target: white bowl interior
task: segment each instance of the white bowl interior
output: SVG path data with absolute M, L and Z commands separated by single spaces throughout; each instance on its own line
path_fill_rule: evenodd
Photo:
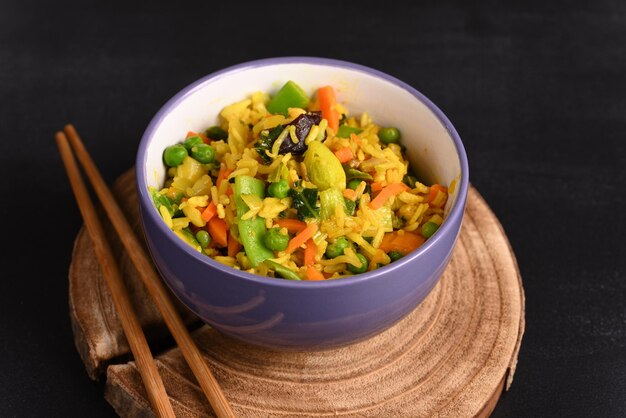
M 150 186 L 161 187 L 165 178 L 165 167 L 162 161 L 163 150 L 168 146 L 182 141 L 188 131 L 199 131 L 217 123 L 221 109 L 228 104 L 245 99 L 254 92 L 261 91 L 273 94 L 288 80 L 293 80 L 312 96 L 317 88 L 326 85 L 333 85 L 337 94 L 337 100 L 345 106 L 352 117 L 367 111 L 376 123 L 382 126 L 395 126 L 401 131 L 402 139 L 412 170 L 421 181 L 428 183 L 436 182 L 449 186 L 453 181 L 457 183 L 461 175 L 461 164 L 453 141 L 447 129 L 434 113 L 421 101 L 408 91 L 392 82 L 356 68 L 339 67 L 323 64 L 301 63 L 281 63 L 268 66 L 245 67 L 218 75 L 197 86 L 181 98 L 162 119 L 147 147 L 147 161 L 145 174 Z M 453 192 L 445 208 L 449 210 L 457 194 Z

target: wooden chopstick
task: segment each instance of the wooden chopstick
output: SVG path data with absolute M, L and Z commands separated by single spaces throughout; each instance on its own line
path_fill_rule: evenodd
M 146 288 L 150 294 L 194 375 L 217 416 L 234 418 L 235 416 L 217 381 L 208 367 L 175 308 L 166 290 L 151 261 L 140 244 L 131 227 L 83 144 L 73 125 L 67 124 L 64 130 L 77 156 L 99 199 L 137 270 Z
M 105 237 L 104 230 L 92 203 L 66 137 L 62 132 L 58 132 L 55 138 L 69 178 L 73 191 L 100 264 L 106 284 L 110 290 L 113 301 L 127 339 L 148 394 L 149 399 L 158 417 L 175 417 L 174 413 L 144 334 L 130 302 L 117 265 L 110 246 Z

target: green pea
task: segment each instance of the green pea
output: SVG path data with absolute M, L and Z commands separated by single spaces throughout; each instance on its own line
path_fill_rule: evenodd
M 325 254 L 329 258 L 335 258 L 343 254 L 345 249 L 349 247 L 350 245 L 349 241 L 345 237 L 341 237 L 337 238 L 335 242 L 327 246 Z
M 196 234 L 195 236 L 197 240 L 202 248 L 207 248 L 211 241 L 211 238 L 209 234 L 206 230 L 199 230 Z
M 200 136 L 193 136 L 188 138 L 183 142 L 183 144 L 188 151 L 189 152 L 191 152 L 192 148 L 197 145 L 202 144 L 204 143 Z
M 399 142 L 401 137 L 400 132 L 397 128 L 393 127 L 386 127 L 388 128 L 383 128 L 379 131 L 378 135 L 381 142 L 385 144 L 395 143 Z
M 403 257 L 405 255 L 398 251 L 390 251 L 388 254 L 389 258 L 390 256 L 391 261 L 396 261 Z
M 225 130 L 218 126 L 212 126 L 205 131 L 206 136 L 214 140 L 225 140 L 228 138 L 228 134 Z
M 269 249 L 273 251 L 282 251 L 286 249 L 288 245 L 289 240 L 289 236 L 280 232 L 280 228 L 275 227 L 268 230 L 264 237 L 265 246 Z
M 281 199 L 287 197 L 290 189 L 288 181 L 283 179 L 276 182 L 270 184 L 268 188 L 268 194 L 273 197 Z
M 429 238 L 437 231 L 439 227 L 436 223 L 432 222 L 426 222 L 422 227 L 421 234 L 422 232 L 422 236 L 428 239 Z
M 356 190 L 363 180 L 357 179 L 353 179 L 348 182 L 347 186 L 349 189 Z
M 368 264 L 367 259 L 362 254 L 358 253 L 357 252 L 357 256 L 361 262 L 361 267 L 357 267 L 351 264 L 348 264 L 347 267 L 349 271 L 356 274 L 365 272 L 367 270 Z
M 173 167 L 179 166 L 188 155 L 187 149 L 183 145 L 179 144 L 168 146 L 165 150 L 163 154 L 163 159 L 166 165 Z
M 212 146 L 202 143 L 203 144 L 194 145 L 191 149 L 191 156 L 199 162 L 203 164 L 207 164 L 213 162 L 215 158 L 215 150 Z

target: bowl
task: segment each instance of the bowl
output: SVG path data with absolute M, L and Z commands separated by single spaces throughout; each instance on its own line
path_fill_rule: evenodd
M 463 144 L 453 125 L 439 108 L 413 87 L 383 72 L 350 62 L 314 57 L 280 57 L 242 63 L 208 75 L 192 83 L 177 93 L 161 108 L 148 125 L 139 144 L 136 160 L 136 179 L 142 226 L 150 254 L 161 276 L 176 297 L 202 320 L 218 331 L 247 343 L 278 350 L 314 351 L 348 345 L 371 337 L 389 328 L 415 309 L 427 296 L 439 280 L 450 258 L 461 228 L 468 187 L 468 164 Z M 148 188 L 162 186 L 165 175 L 162 153 L 166 146 L 179 142 L 187 131 L 198 131 L 216 123 L 221 107 L 244 98 L 256 91 L 275 92 L 290 78 L 311 94 L 320 86 L 331 85 L 336 89 L 338 102 L 345 104 L 351 116 L 367 111 L 380 126 L 397 126 L 402 133 L 408 159 L 419 175 L 428 181 L 454 185 L 445 208 L 445 220 L 435 235 L 415 251 L 395 262 L 373 271 L 341 279 L 318 282 L 294 281 L 264 277 L 231 268 L 195 251 L 168 229 L 153 204 Z

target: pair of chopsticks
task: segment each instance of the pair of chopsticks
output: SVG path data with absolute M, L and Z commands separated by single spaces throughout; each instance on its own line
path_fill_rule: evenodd
M 74 127 L 69 123 L 63 130 L 56 133 L 55 138 L 75 196 L 87 230 L 92 240 L 106 283 L 109 288 L 125 334 L 147 391 L 149 399 L 157 415 L 161 417 L 175 417 L 173 409 L 140 324 L 133 309 L 110 246 L 106 239 L 103 227 L 99 219 L 82 178 L 72 152 L 72 147 L 107 215 L 114 227 L 148 291 L 164 319 L 178 346 L 218 418 L 235 416 L 218 383 L 205 362 L 177 312 L 163 284 L 125 217 L 82 142 Z

